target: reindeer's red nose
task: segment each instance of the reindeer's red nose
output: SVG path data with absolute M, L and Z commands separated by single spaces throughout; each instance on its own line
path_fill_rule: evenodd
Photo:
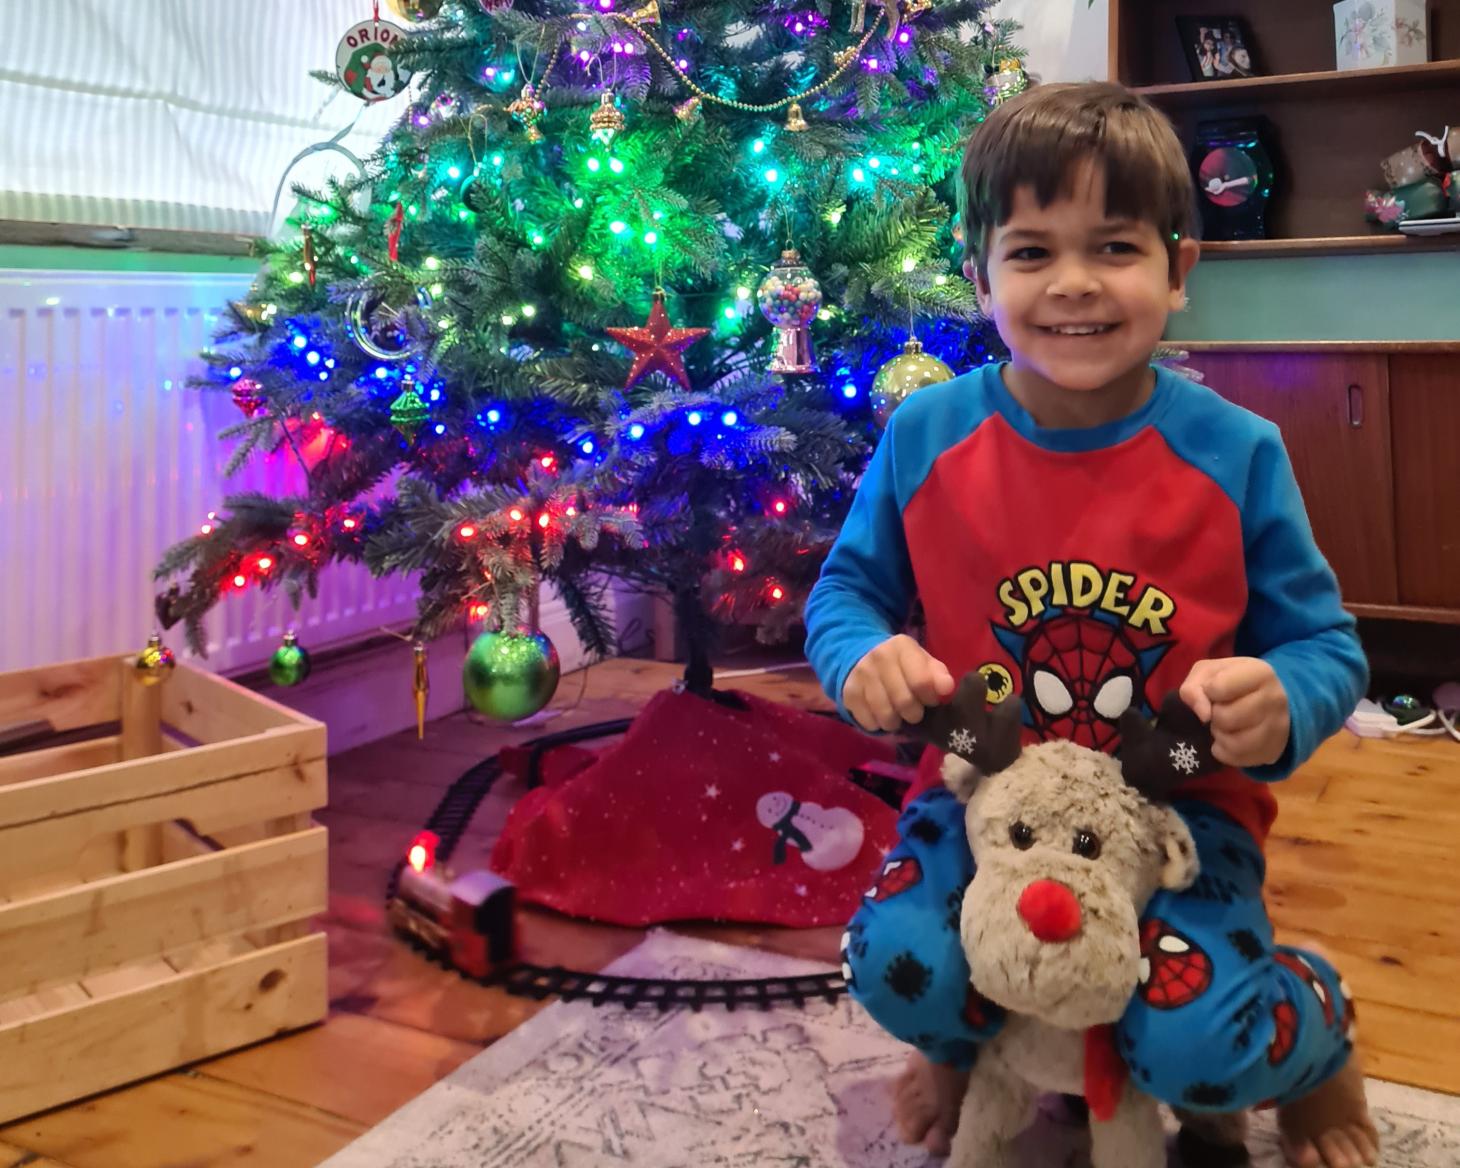
M 1055 943 L 1068 941 L 1081 930 L 1082 916 L 1079 902 L 1069 888 L 1062 884 L 1051 880 L 1039 880 L 1027 886 L 1021 895 L 1017 906 L 1019 914 L 1035 937 L 1042 942 Z

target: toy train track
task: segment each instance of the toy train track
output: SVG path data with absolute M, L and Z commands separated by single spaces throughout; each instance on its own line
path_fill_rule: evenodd
M 512 959 L 512 886 L 489 873 L 478 870 L 453 879 L 442 874 L 481 804 L 504 771 L 501 755 L 493 755 L 465 771 L 446 792 L 401 863 L 390 874 L 386 895 L 388 921 L 423 954 L 469 979 L 530 999 L 588 1000 L 596 1006 L 680 1008 L 765 1008 L 788 1001 L 799 1007 L 812 1000 L 836 1001 L 848 988 L 839 971 L 793 978 L 718 980 L 636 978 L 542 966 Z M 546 735 L 525 744 L 528 786 L 539 786 L 541 761 L 552 748 L 626 732 L 632 719 L 615 719 Z M 901 793 L 885 776 L 854 771 L 853 781 L 896 807 Z

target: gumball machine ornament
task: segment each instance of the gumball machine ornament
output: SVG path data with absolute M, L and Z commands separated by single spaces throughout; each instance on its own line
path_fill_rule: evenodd
M 816 316 L 823 300 L 820 286 L 795 249 L 786 249 L 759 286 L 757 293 L 757 302 L 763 314 L 778 331 L 775 355 L 768 367 L 770 372 L 785 374 L 806 374 L 815 372 L 815 360 L 812 352 L 809 324 Z

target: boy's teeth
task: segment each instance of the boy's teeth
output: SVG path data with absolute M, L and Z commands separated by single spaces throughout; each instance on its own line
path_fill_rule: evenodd
M 1063 335 L 1073 335 L 1078 336 L 1091 335 L 1107 331 L 1110 326 L 1100 325 L 1089 325 L 1085 326 L 1053 326 L 1050 330 Z

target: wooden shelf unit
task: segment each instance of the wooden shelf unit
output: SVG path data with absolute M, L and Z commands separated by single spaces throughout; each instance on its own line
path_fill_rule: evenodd
M 1446 126 L 1460 124 L 1460 0 L 1429 0 L 1431 62 L 1421 65 L 1347 72 L 1337 72 L 1332 0 L 1230 0 L 1214 7 L 1208 0 L 1112 0 L 1110 11 L 1110 76 L 1143 93 L 1170 116 L 1185 144 L 1194 143 L 1199 122 L 1261 114 L 1272 127 L 1277 190 L 1268 213 L 1270 239 L 1203 245 L 1209 258 L 1267 255 L 1455 250 L 1460 247 L 1460 235 L 1417 238 L 1374 232 L 1364 218 L 1363 192 L 1383 186 L 1380 161 L 1412 141 L 1416 130 L 1438 133 Z M 1264 77 L 1192 83 L 1175 18 L 1218 13 L 1244 18 Z

